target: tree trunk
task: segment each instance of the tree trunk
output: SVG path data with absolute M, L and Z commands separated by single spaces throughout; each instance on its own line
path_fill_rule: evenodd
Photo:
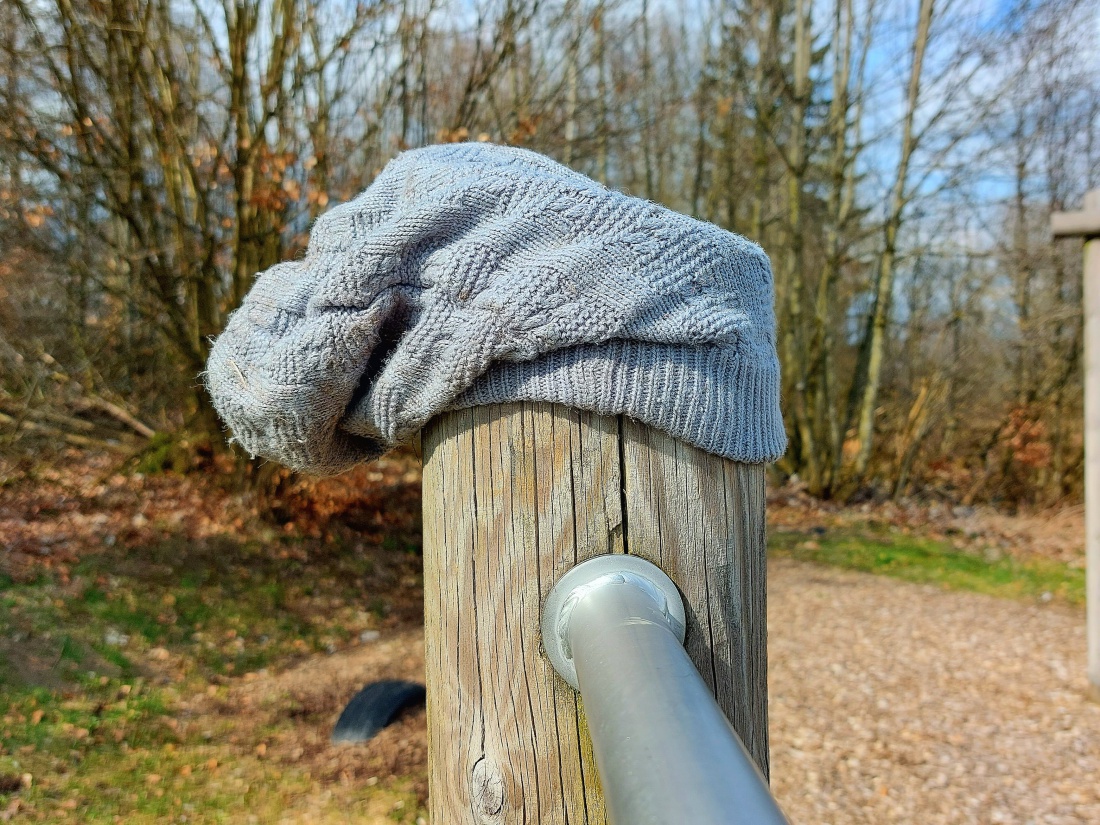
M 880 255 L 876 272 L 873 303 L 861 349 L 859 370 L 853 382 L 852 395 L 856 411 L 858 450 L 854 464 L 853 481 L 859 483 L 865 479 L 873 447 L 873 440 L 886 339 L 886 332 L 891 309 L 898 235 L 909 196 L 907 184 L 909 165 L 915 146 L 914 120 L 920 100 L 923 63 L 931 28 L 935 0 L 921 0 L 908 87 L 906 111 L 902 131 L 901 150 L 890 200 L 888 215 L 884 225 L 883 249 Z

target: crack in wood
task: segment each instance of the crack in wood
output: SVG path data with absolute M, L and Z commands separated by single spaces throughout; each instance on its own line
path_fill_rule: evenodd
M 545 825 L 604 825 L 608 819 L 580 701 L 552 670 L 541 649 L 539 618 L 542 604 L 556 580 L 578 562 L 609 552 L 631 552 L 659 563 L 681 587 L 689 611 L 689 654 L 714 685 L 719 701 L 760 766 L 767 771 L 765 632 L 764 587 L 763 468 L 723 461 L 623 417 L 606 417 L 544 403 L 522 403 L 444 413 L 424 433 L 424 544 L 429 744 L 430 812 L 433 823 L 530 823 Z

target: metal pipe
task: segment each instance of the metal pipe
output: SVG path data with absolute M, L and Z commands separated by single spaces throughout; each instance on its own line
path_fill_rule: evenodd
M 556 585 L 545 606 L 542 621 L 543 644 L 557 671 L 581 693 L 610 820 L 615 825 L 778 825 L 786 822 L 764 779 L 683 648 L 684 608 L 676 587 L 660 569 L 638 557 L 617 555 L 593 559 L 570 570 Z

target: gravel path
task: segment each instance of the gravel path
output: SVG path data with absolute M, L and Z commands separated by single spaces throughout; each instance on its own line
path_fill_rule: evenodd
M 1100 703 L 1086 698 L 1083 611 L 946 591 L 885 578 L 780 560 L 771 564 L 769 603 L 773 789 L 794 825 L 989 823 L 1100 825 Z M 306 765 L 319 777 L 340 776 L 361 787 L 367 776 L 411 776 L 423 791 L 426 749 L 423 712 L 386 730 L 364 750 L 329 747 L 328 727 L 363 676 L 417 678 L 423 667 L 422 631 L 416 627 L 331 657 L 311 658 L 296 669 L 239 683 L 226 701 L 241 724 L 263 729 L 288 701 L 306 711 L 293 731 L 268 739 L 268 756 Z M 319 822 L 323 794 L 288 812 L 287 822 Z M 391 821 L 385 812 L 367 822 Z
M 781 561 L 770 567 L 769 612 L 773 789 L 795 825 L 862 823 L 1091 823 L 1100 824 L 1100 704 L 1086 697 L 1083 611 L 1027 604 L 966 593 L 953 593 L 879 577 Z

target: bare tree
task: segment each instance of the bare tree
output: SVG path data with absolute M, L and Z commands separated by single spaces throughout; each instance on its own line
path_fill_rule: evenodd
M 685 0 L 681 8 L 635 0 L 382 0 L 348 3 L 241 0 L 13 1 L 0 7 L 0 308 L 0 414 L 84 439 L 77 399 L 134 400 L 133 419 L 169 429 L 188 415 L 212 433 L 219 431 L 196 385 L 208 344 L 260 269 L 300 252 L 311 221 L 334 201 L 353 197 L 398 151 L 436 141 L 489 140 L 540 150 L 613 186 L 697 215 L 761 243 L 773 256 L 789 450 L 775 470 L 824 496 L 936 494 L 1049 503 L 1079 489 L 1080 284 L 1044 229 L 1049 210 L 1070 207 L 1100 172 L 1100 89 L 1084 67 L 1096 56 L 1083 0 L 1025 0 L 1001 16 L 952 0 L 923 0 L 913 7 L 874 0 Z

